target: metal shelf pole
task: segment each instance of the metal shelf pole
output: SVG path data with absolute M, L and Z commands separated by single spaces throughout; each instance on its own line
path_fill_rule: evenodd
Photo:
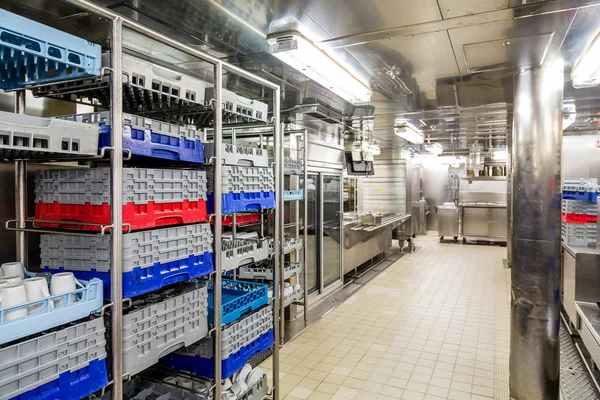
M 279 350 L 280 344 L 278 316 L 279 316 L 280 298 L 283 299 L 283 290 L 280 291 L 280 281 L 283 282 L 283 265 L 280 273 L 279 267 L 284 255 L 283 243 L 284 215 L 283 180 L 283 174 L 284 168 L 283 161 L 283 157 L 279 158 L 283 152 L 283 131 L 280 122 L 280 89 L 278 85 L 274 92 L 273 116 L 274 134 L 274 153 L 275 169 L 276 203 L 274 228 L 274 237 L 275 261 L 273 269 L 273 286 L 274 294 L 273 303 L 274 329 L 273 366 L 273 400 L 279 400 Z
M 279 318 L 280 330 L 279 334 L 280 340 L 280 345 L 283 345 L 285 334 L 285 299 L 284 295 L 285 291 L 285 282 L 284 278 L 285 260 L 284 240 L 285 232 L 285 210 L 284 187 L 285 183 L 284 164 L 284 130 L 280 123 L 274 126 L 280 126 L 280 131 L 279 147 L 275 148 L 277 149 L 276 163 L 281 167 L 277 171 L 279 178 L 279 182 L 277 201 L 277 208 L 281 210 L 279 214 L 280 222 L 280 231 L 276 233 L 279 240 L 278 245 L 280 249 L 279 254 L 279 274 L 280 278 L 279 283 L 280 297 L 280 320 Z
M 215 267 L 213 303 L 214 301 L 214 323 L 215 331 L 214 340 L 215 382 L 214 399 L 221 399 L 222 393 L 221 379 L 222 375 L 221 363 L 222 345 L 222 333 L 221 329 L 222 313 L 222 255 L 221 251 L 222 233 L 222 172 L 223 168 L 222 163 L 222 101 L 223 67 L 219 61 L 214 67 L 214 74 L 215 100 L 214 109 L 214 145 L 215 153 L 214 176 L 214 208 L 215 212 L 214 237 L 215 242 L 214 249 Z
M 27 199 L 27 161 L 15 161 L 15 210 L 19 228 L 25 228 L 25 221 L 27 217 L 26 205 Z M 18 231 L 16 234 L 16 259 L 25 266 L 27 265 L 27 240 L 25 231 Z M 26 114 L 26 90 L 15 91 L 14 100 L 14 112 L 17 114 Z
M 117 17 L 112 21 L 111 28 L 111 119 L 112 123 L 111 130 L 111 142 L 113 149 L 111 156 L 111 222 L 113 227 L 111 231 L 111 267 L 110 271 L 111 287 L 111 293 L 113 304 L 111 315 L 111 326 L 112 372 L 113 376 L 112 399 L 119 400 L 123 399 L 123 378 L 122 339 L 122 285 L 123 233 L 122 206 L 123 190 L 122 186 L 123 176 L 122 125 L 123 118 L 122 101 L 123 97 L 122 64 L 123 27 L 121 18 Z
M 307 258 L 308 236 L 308 194 L 307 190 L 308 184 L 308 172 L 307 168 L 308 160 L 308 130 L 305 128 L 303 136 L 303 156 L 304 160 L 303 167 L 303 188 L 304 198 L 303 223 L 304 227 L 303 242 L 303 257 L 304 275 L 303 273 L 304 291 L 303 308 L 305 327 L 308 323 L 308 277 Z

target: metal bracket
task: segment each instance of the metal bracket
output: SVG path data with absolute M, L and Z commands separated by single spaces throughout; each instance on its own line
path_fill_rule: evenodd
M 100 236 L 104 236 L 106 232 L 112 229 L 114 225 L 107 225 L 90 223 L 86 223 L 70 221 L 39 220 L 35 219 L 26 219 L 20 222 L 30 223 L 34 226 L 31 228 L 20 228 L 16 226 L 11 226 L 11 224 L 19 224 L 18 220 L 13 219 L 5 222 L 5 230 L 28 232 L 43 233 L 58 234 L 62 233 L 77 236 L 91 236 L 95 237 Z M 82 226 L 92 226 L 101 228 L 99 233 L 85 233 L 78 231 L 73 231 L 66 228 L 57 228 L 56 230 L 35 228 L 35 223 L 64 225 Z M 125 226 L 130 224 L 124 224 Z M 129 231 L 131 228 L 129 225 Z

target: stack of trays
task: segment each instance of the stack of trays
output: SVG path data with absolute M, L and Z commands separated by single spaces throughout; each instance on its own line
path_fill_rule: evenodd
M 17 398 L 22 399 L 80 399 L 88 396 L 108 385 L 106 341 L 105 336 L 106 330 L 103 318 L 97 318 L 62 329 L 43 334 L 35 338 L 0 348 L 0 400 Z
M 598 187 L 598 180 L 594 178 L 583 178 L 579 179 L 567 179 L 562 182 L 562 240 L 567 244 L 581 246 L 596 245 L 598 213 L 597 205 Z
M 162 301 L 148 305 L 143 304 L 123 317 L 123 371 L 132 375 L 142 371 L 158 362 L 160 358 L 169 354 L 182 347 L 191 345 L 205 337 L 208 332 L 207 310 L 208 304 L 207 286 L 203 286 L 172 297 L 168 297 Z
M 206 175 L 204 171 L 188 170 L 137 168 L 123 168 L 123 223 L 129 225 L 131 230 L 147 229 L 163 226 L 207 221 L 208 217 L 206 210 Z M 90 169 L 44 170 L 36 172 L 36 206 L 35 217 L 39 220 L 64 221 L 66 223 L 40 223 L 39 226 L 60 227 L 69 227 L 69 221 L 106 225 L 110 224 L 110 168 L 92 168 Z M 70 225 L 80 229 L 98 230 L 99 226 L 89 225 Z
M 257 232 L 238 233 L 233 240 L 233 234 L 224 234 L 222 242 L 222 268 L 223 272 L 230 271 L 247 264 L 257 263 L 266 259 L 269 257 L 269 238 L 259 239 Z
M 168 160 L 200 163 L 204 163 L 204 146 L 202 142 L 203 133 L 190 125 L 182 126 L 130 114 L 123 114 L 123 148 L 130 150 L 133 157 L 155 158 Z M 99 133 L 99 139 L 97 145 L 99 149 L 111 146 L 111 134 L 110 111 L 96 113 L 80 114 L 62 117 L 60 119 L 82 122 L 89 124 L 94 124 Z
M 272 307 L 266 306 L 223 328 L 222 333 L 222 379 L 228 378 L 238 371 L 253 357 L 269 349 L 274 344 Z M 178 351 L 162 359 L 161 364 L 173 369 L 190 372 L 196 375 L 210 378 L 214 378 L 214 353 L 213 340 L 208 338 Z
M 123 297 L 126 298 L 148 293 L 174 283 L 207 275 L 214 271 L 212 256 L 212 248 L 213 236 L 209 224 L 194 224 L 123 234 Z M 104 296 L 110 299 L 110 255 L 109 236 L 91 237 L 52 234 L 41 236 L 41 260 L 43 269 L 51 272 L 60 271 L 69 271 L 74 273 L 76 277 L 81 279 L 98 278 L 104 282 Z
M 222 211 L 226 214 L 230 213 L 258 211 L 275 207 L 275 194 L 274 175 L 273 171 L 269 166 L 267 151 L 259 149 L 241 146 L 235 146 L 223 143 L 222 157 L 224 164 L 222 176 L 222 203 Z M 214 199 L 213 192 L 214 188 L 213 169 L 207 170 L 208 190 L 208 212 L 212 214 L 214 206 Z M 209 158 L 214 156 L 214 145 L 205 145 L 205 156 Z

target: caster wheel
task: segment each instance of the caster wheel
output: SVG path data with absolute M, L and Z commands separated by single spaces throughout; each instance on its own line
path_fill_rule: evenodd
M 443 242 L 444 238 L 444 236 L 441 236 L 440 238 L 440 242 Z
M 457 243 L 458 241 L 458 237 L 454 237 L 454 243 Z
M 465 238 L 463 238 L 462 241 L 463 244 L 466 244 L 467 243 L 467 239 Z

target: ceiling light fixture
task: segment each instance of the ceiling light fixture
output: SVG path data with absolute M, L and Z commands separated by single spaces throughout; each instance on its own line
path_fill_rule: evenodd
M 436 143 L 432 144 L 430 143 L 425 145 L 425 149 L 429 152 L 433 154 L 438 156 L 442 154 L 443 152 L 443 148 L 440 143 Z
M 361 104 L 370 102 L 373 91 L 332 58 L 313 43 L 298 33 L 289 33 L 269 34 L 268 40 L 271 54 L 316 82 L 353 104 Z
M 394 131 L 396 135 L 414 144 L 420 144 L 424 143 L 424 134 L 417 128 L 411 123 L 405 120 L 396 120 L 394 128 Z
M 578 60 L 572 70 L 571 75 L 571 79 L 575 89 L 597 87 L 600 83 L 600 32 L 597 32 L 594 38 L 586 48 L 582 56 Z

